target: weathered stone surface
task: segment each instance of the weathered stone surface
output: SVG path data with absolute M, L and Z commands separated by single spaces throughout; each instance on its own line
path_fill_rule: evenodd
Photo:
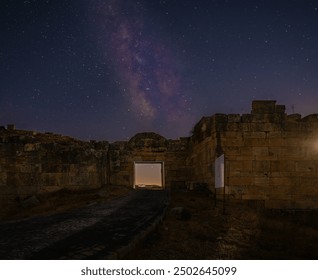
M 40 204 L 40 203 L 39 199 L 35 196 L 30 196 L 32 197 L 27 198 L 22 201 L 21 202 L 21 206 L 25 208 L 27 208 L 35 206 Z
M 318 114 L 311 115 L 303 118 L 299 114 L 285 115 L 285 106 L 276 105 L 276 101 L 269 101 L 253 101 L 251 114 L 243 114 L 240 119 L 236 116 L 231 115 L 227 117 L 218 114 L 210 117 L 212 123 L 216 124 L 211 131 L 212 139 L 208 141 L 201 137 L 201 142 L 197 141 L 198 135 L 192 136 L 188 160 L 188 164 L 192 166 L 191 181 L 207 183 L 210 189 L 214 192 L 214 160 L 224 152 L 225 158 L 225 174 L 226 194 L 237 199 L 253 199 L 266 200 L 266 207 L 278 208 L 280 202 L 282 207 L 318 208 L 317 198 L 318 192 L 317 168 L 318 164 L 318 124 Z M 199 133 L 202 121 L 197 124 L 195 132 Z M 216 194 L 222 195 L 222 190 L 215 190 Z M 268 201 L 276 200 L 272 203 Z
M 268 101 L 253 101 L 251 114 L 217 114 L 203 118 L 194 126 L 192 137 L 184 137 L 177 140 L 169 140 L 153 132 L 138 133 L 128 141 L 120 141 L 113 143 L 93 141 L 86 142 L 51 133 L 38 133 L 13 129 L 0 129 L 0 201 L 22 199 L 40 193 L 54 192 L 63 189 L 79 190 L 97 188 L 107 185 L 120 185 L 134 187 L 134 162 L 146 161 L 163 163 L 165 187 L 169 188 L 199 185 L 205 185 L 214 192 L 215 170 L 215 159 L 223 154 L 225 155 L 225 182 L 227 195 L 236 199 L 245 199 L 276 200 L 265 204 L 276 206 L 282 201 L 282 207 L 293 206 L 318 208 L 318 174 L 318 113 L 302 118 L 300 114 L 285 115 L 285 106 L 277 105 L 274 100 Z M 215 194 L 223 192 L 219 190 Z

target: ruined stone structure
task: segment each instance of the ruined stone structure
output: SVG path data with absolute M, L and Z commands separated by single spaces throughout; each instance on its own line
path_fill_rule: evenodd
M 108 143 L 101 142 L 97 144 L 83 142 L 67 137 L 50 134 L 40 134 L 28 131 L 6 130 L 2 128 L 0 132 L 0 201 L 1 205 L 12 206 L 32 195 L 58 191 L 65 188 L 74 190 L 92 188 L 98 188 L 105 183 L 106 162 L 108 147 Z
M 170 141 L 155 133 L 139 133 L 128 141 L 111 143 L 94 141 L 88 142 L 79 141 L 71 138 L 50 133 L 45 134 L 16 130 L 14 126 L 0 127 L 0 205 L 12 205 L 30 196 L 65 189 L 77 190 L 98 188 L 104 185 L 120 185 L 134 187 L 134 162 L 164 162 L 165 188 L 205 186 L 215 193 L 215 159 L 224 153 L 225 167 L 224 173 L 225 185 L 224 191 L 229 199 L 263 201 L 266 208 L 289 208 L 293 209 L 318 208 L 318 114 L 302 118 L 299 114 L 286 115 L 285 106 L 277 105 L 275 101 L 253 101 L 251 114 L 235 115 L 216 114 L 210 117 L 203 117 L 194 128 L 192 136 Z M 216 194 L 223 194 L 223 189 L 217 189 Z
M 251 114 L 235 115 L 229 115 L 217 114 L 211 117 L 203 117 L 195 127 L 189 150 L 188 163 L 192 171 L 191 180 L 205 182 L 209 187 L 214 188 L 214 160 L 223 153 L 225 158 L 225 191 L 231 198 L 249 200 L 263 200 L 267 208 L 318 208 L 318 114 L 308 116 L 303 118 L 299 114 L 285 115 L 285 106 L 277 105 L 275 101 L 253 101 Z M 218 188 L 217 192 L 224 192 Z

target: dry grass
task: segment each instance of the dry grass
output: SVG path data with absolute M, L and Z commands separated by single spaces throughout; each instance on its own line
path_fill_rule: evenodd
M 294 213 L 262 211 L 252 208 L 245 204 L 227 203 L 224 214 L 222 202 L 215 202 L 207 191 L 199 192 L 172 191 L 171 205 L 164 220 L 153 233 L 149 236 L 132 252 L 125 258 L 130 259 L 318 259 L 318 233 L 317 212 L 300 212 Z M 187 218 L 178 217 L 171 209 L 179 206 L 184 207 L 189 214 Z

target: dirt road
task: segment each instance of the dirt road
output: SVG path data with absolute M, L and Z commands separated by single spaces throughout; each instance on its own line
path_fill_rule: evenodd
M 165 208 L 170 194 L 166 191 L 151 191 L 143 190 L 131 192 L 127 195 L 104 203 L 90 205 L 82 208 L 58 214 L 46 216 L 29 218 L 24 220 L 7 222 L 0 223 L 0 259 L 99 259 L 119 257 L 115 253 L 123 249 L 128 246 L 159 217 L 163 214 Z

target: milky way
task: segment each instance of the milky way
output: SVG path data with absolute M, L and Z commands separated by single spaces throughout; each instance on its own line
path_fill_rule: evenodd
M 98 5 L 94 5 L 98 12 L 94 16 L 99 17 L 93 24 L 98 24 L 97 28 L 99 31 L 96 38 L 101 49 L 105 54 L 105 59 L 110 61 L 115 70 L 118 77 L 117 85 L 128 102 L 127 110 L 132 112 L 140 119 L 147 123 L 149 129 L 153 129 L 156 122 L 160 121 L 160 133 L 166 126 L 175 127 L 178 131 L 178 124 L 194 121 L 191 115 L 191 97 L 187 97 L 182 87 L 182 80 L 177 68 L 178 62 L 169 48 L 157 38 L 152 37 L 148 29 L 145 25 L 144 16 L 138 2 L 116 1 L 108 0 L 110 1 L 100 1 Z
M 299 113 L 304 116 L 318 112 L 318 0 L 86 0 L 57 1 L 53 0 L 33 0 L 23 1 L 1 0 L 0 23 L 1 40 L 0 55 L 0 127 L 13 122 L 20 129 L 54 132 L 85 140 L 95 139 L 113 141 L 129 139 L 139 132 L 151 131 L 173 139 L 190 135 L 194 125 L 203 116 L 210 116 L 216 113 L 250 113 L 252 100 L 277 100 L 278 104 L 286 105 L 286 113 Z

